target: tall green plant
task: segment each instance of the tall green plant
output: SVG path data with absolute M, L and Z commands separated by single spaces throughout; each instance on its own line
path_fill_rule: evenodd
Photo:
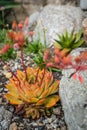
M 34 42 L 33 38 L 32 41 L 27 43 L 27 47 L 26 45 L 25 49 L 26 51 L 26 48 L 28 53 L 32 53 L 33 54 L 33 58 L 34 62 L 38 65 L 36 66 L 39 66 L 41 69 L 45 67 L 43 59 L 43 55 L 47 47 L 46 40 L 46 34 L 45 36 L 46 32 L 46 29 L 43 28 L 44 38 L 44 43 L 42 43 L 40 38 L 41 36 L 40 37 L 40 32 L 38 32 L 38 37 Z

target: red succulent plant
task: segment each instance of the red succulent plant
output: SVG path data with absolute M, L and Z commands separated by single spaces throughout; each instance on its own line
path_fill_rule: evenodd
M 7 44 L 0 50 L 0 54 L 4 54 L 9 50 L 10 46 L 11 45 Z

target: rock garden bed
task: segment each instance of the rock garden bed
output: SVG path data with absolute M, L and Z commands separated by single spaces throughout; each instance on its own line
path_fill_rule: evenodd
M 13 22 L 11 30 L 5 30 L 4 28 L 0 34 L 3 34 L 4 39 L 0 37 L 3 43 L 0 49 L 0 130 L 69 130 L 87 130 L 87 108 L 86 110 L 87 102 L 86 94 L 87 95 L 86 89 L 87 83 L 86 73 L 87 69 L 87 65 L 85 61 L 87 61 L 87 51 L 86 46 L 87 38 L 87 34 L 86 25 L 82 30 L 81 25 L 83 16 L 83 12 L 79 7 L 65 6 L 51 6 L 51 5 L 44 8 L 42 12 L 35 14 L 30 17 L 30 21 L 27 17 L 24 22 L 17 23 L 16 21 Z M 35 26 L 35 31 L 31 31 L 29 30 L 31 25 L 31 30 Z M 87 18 L 85 24 L 87 25 Z M 81 48 L 84 46 L 86 48 Z M 30 22 L 30 26 L 29 27 L 29 22 Z M 79 49 L 77 48 L 82 47 Z M 74 51 L 72 50 L 77 49 Z

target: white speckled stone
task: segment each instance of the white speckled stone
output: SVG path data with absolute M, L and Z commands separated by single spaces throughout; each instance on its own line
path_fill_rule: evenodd
M 78 79 L 74 80 L 73 78 L 69 78 L 70 74 L 72 74 L 73 71 L 68 69 L 69 70 L 64 70 L 63 72 L 63 76 L 60 82 L 59 92 L 61 99 L 62 104 L 65 116 L 65 119 L 68 126 L 69 130 L 87 130 L 87 70 L 83 71 L 80 72 L 81 76 L 83 77 L 84 81 L 85 82 L 81 83 L 80 82 Z M 81 49 L 77 49 L 72 52 L 73 57 L 74 56 L 78 55 L 81 51 L 86 50 L 83 48 Z
M 46 6 L 41 12 L 39 17 L 38 18 L 38 23 L 35 30 L 36 32 L 34 38 L 35 40 L 38 36 L 38 30 L 40 33 L 42 43 L 44 43 L 44 37 L 43 28 L 46 28 L 47 30 L 46 34 L 47 44 L 51 45 L 50 44 L 52 43 L 53 39 L 57 38 L 56 32 L 57 33 L 63 33 L 63 32 L 65 28 L 69 31 L 67 32 L 72 32 L 70 31 L 74 28 L 76 32 L 81 28 L 82 19 L 83 15 L 83 13 L 79 7 L 70 6 L 66 5 L 67 6 L 62 6 L 48 5 L 50 6 Z
M 80 0 L 80 7 L 83 9 L 87 9 L 87 0 Z

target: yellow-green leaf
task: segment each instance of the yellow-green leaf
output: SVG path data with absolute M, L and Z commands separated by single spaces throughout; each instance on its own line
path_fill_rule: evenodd
M 36 98 L 33 97 L 33 98 L 28 99 L 30 100 L 30 103 L 35 103 L 40 99 Z
M 45 101 L 45 98 L 41 99 L 35 104 L 38 105 L 43 105 Z
M 22 80 L 26 79 L 25 78 L 25 73 L 20 70 L 17 70 L 17 77 Z
M 11 104 L 16 104 L 14 105 L 23 104 L 23 101 L 19 100 L 21 99 L 16 98 L 9 94 L 6 94 L 4 95 L 6 99 L 10 101 Z
M 48 88 L 46 91 L 45 89 L 39 98 L 43 98 L 47 96 L 49 91 Z
M 57 95 L 53 95 L 48 97 L 47 97 L 45 101 L 45 107 L 49 108 L 52 107 L 59 101 L 60 97 Z
M 59 81 L 58 80 L 54 82 L 49 89 L 48 95 L 54 94 L 58 92 L 59 86 Z
M 44 87 L 39 87 L 34 91 L 35 97 L 40 97 L 40 96 L 43 92 L 44 91 Z
M 58 42 L 54 42 L 54 47 L 59 48 L 61 49 L 62 47 Z

